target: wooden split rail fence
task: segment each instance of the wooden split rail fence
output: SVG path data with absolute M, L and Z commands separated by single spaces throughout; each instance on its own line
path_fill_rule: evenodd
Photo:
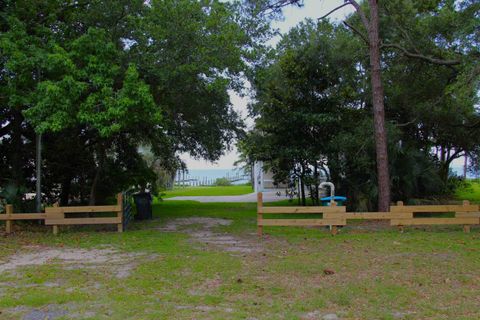
M 53 232 L 56 235 L 59 231 L 59 226 L 64 225 L 88 225 L 111 224 L 117 225 L 117 232 L 123 232 L 123 196 L 120 192 L 117 196 L 117 205 L 94 206 L 61 207 L 57 204 L 52 207 L 48 207 L 45 209 L 45 213 L 14 213 L 13 206 L 8 204 L 6 207 L 6 214 L 0 214 L 0 221 L 6 221 L 6 233 L 12 233 L 13 222 L 19 220 L 44 220 L 45 224 L 52 226 Z M 113 216 L 104 217 L 106 216 L 92 216 L 100 213 L 108 213 Z
M 470 225 L 476 225 L 480 224 L 480 207 L 477 205 L 473 205 L 464 200 L 462 205 L 432 205 L 406 206 L 401 202 L 397 202 L 397 206 L 390 206 L 390 212 L 346 212 L 346 206 L 338 206 L 334 202 L 331 206 L 295 207 L 264 207 L 262 193 L 258 193 L 257 198 L 257 220 L 258 236 L 262 235 L 264 226 L 330 226 L 332 234 L 336 234 L 338 230 L 337 227 L 347 225 L 348 220 L 358 219 L 367 220 L 389 220 L 391 226 L 397 226 L 402 232 L 404 226 L 417 225 L 464 225 L 464 232 L 470 232 Z M 264 219 L 264 216 L 269 214 L 322 214 L 322 218 L 310 219 L 300 219 L 290 218 L 274 219 L 270 218 Z M 414 217 L 419 213 L 426 215 L 453 213 L 454 217 Z

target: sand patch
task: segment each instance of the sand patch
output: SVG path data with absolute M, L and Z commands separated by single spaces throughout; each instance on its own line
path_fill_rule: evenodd
M 220 226 L 227 226 L 231 224 L 232 220 L 218 218 L 198 217 L 194 217 L 190 218 L 181 218 L 168 221 L 166 225 L 158 230 L 169 232 L 173 232 L 184 231 L 190 235 L 195 242 L 226 251 L 234 253 L 250 253 L 260 251 L 260 249 L 256 243 L 239 238 L 225 233 L 220 233 L 214 229 Z
M 64 248 L 56 248 L 37 246 L 27 246 L 23 248 L 27 251 L 14 254 L 7 262 L 0 262 L 0 272 L 14 272 L 18 269 L 23 267 L 44 265 L 49 264 L 60 264 L 64 269 L 69 270 L 87 268 L 96 268 L 104 266 L 109 268 L 117 278 L 124 278 L 129 276 L 131 272 L 137 265 L 136 260 L 140 257 L 145 256 L 145 254 L 139 253 L 126 253 L 113 249 L 86 249 Z
M 180 218 L 169 220 L 166 225 L 166 226 L 161 228 L 162 230 L 167 231 L 175 231 L 179 230 L 182 226 L 201 225 L 205 229 L 211 229 L 215 227 L 222 226 L 227 226 L 231 224 L 232 220 L 218 218 L 200 217 L 192 217 L 190 218 Z
M 306 314 L 304 314 L 306 315 L 300 318 L 303 320 L 340 320 L 340 318 L 334 313 L 330 313 L 324 314 L 321 312 L 317 310 L 317 311 L 310 312 Z
M 234 311 L 232 308 L 225 308 L 217 306 L 205 306 L 199 305 L 201 306 L 196 306 L 178 305 L 180 306 L 176 306 L 175 309 L 180 310 L 193 310 L 203 312 L 222 311 L 227 312 L 225 313 L 230 313 Z
M 218 277 L 217 277 L 210 279 L 206 279 L 203 283 L 193 289 L 189 290 L 189 294 L 193 296 L 202 296 L 213 292 L 217 290 L 223 283 L 223 281 Z
M 34 308 L 23 306 L 18 306 L 13 308 L 9 308 L 2 310 L 6 316 L 7 315 L 12 316 L 12 318 L 26 320 L 53 320 L 61 318 L 62 319 L 82 319 L 91 318 L 96 316 L 96 312 L 90 311 L 80 310 L 79 306 L 75 304 L 71 303 L 65 304 L 49 304 L 39 308 Z

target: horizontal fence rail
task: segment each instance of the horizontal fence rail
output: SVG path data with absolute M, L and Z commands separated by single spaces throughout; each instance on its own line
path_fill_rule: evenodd
M 13 229 L 13 222 L 17 220 L 44 220 L 46 216 L 44 213 L 14 213 L 14 210 L 13 205 L 6 205 L 5 210 L 6 208 L 6 213 L 4 214 L 0 214 L 0 221 L 6 221 L 6 224 L 5 229 L 7 234 L 11 233 Z
M 389 220 L 391 226 L 397 226 L 402 232 L 404 226 L 417 225 L 464 225 L 464 232 L 470 232 L 470 225 L 476 225 L 480 224 L 480 207 L 477 205 L 473 205 L 464 200 L 462 205 L 435 205 L 405 206 L 400 200 L 396 206 L 390 206 L 390 212 L 346 212 L 346 206 L 336 206 L 336 202 L 329 206 L 323 207 L 319 206 L 307 207 L 263 207 L 263 193 L 257 193 L 257 231 L 259 236 L 262 236 L 264 226 L 330 226 L 332 234 L 337 234 L 337 226 L 343 226 L 347 225 L 348 221 L 357 219 L 366 220 Z M 293 218 L 273 219 L 265 219 L 264 214 L 322 214 L 322 218 L 314 219 L 297 219 Z M 453 213 L 453 217 L 415 217 L 416 213 L 427 215 Z
M 6 221 L 6 233 L 12 233 L 13 221 L 20 220 L 44 220 L 45 225 L 51 225 L 53 229 L 53 234 L 58 234 L 60 225 L 87 225 L 110 224 L 116 224 L 118 232 L 123 232 L 123 196 L 120 192 L 117 196 L 117 205 L 95 206 L 85 206 L 63 207 L 58 206 L 58 203 L 51 207 L 46 208 L 44 213 L 14 213 L 13 206 L 8 204 L 6 207 L 6 214 L 0 214 L 0 221 Z M 98 217 L 92 216 L 99 213 L 103 213 L 113 215 L 108 217 Z M 78 214 L 83 214 L 82 216 L 78 216 Z

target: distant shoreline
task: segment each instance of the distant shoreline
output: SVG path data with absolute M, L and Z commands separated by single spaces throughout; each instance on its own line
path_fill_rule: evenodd
M 219 178 L 232 177 L 243 174 L 243 170 L 235 168 L 229 169 L 221 169 L 215 168 L 213 169 L 194 169 L 186 170 L 184 174 L 182 171 L 177 172 L 175 179 L 175 181 L 186 179 L 186 180 L 195 179 L 201 182 L 209 181 L 211 182 L 206 184 L 211 184 L 215 180 Z M 250 178 L 244 179 L 235 182 L 232 184 L 243 184 L 249 182 Z M 180 178 L 178 177 L 180 173 Z

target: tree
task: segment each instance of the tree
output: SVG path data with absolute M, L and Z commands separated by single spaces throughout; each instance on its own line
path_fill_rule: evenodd
M 248 68 L 243 58 L 253 56 L 248 51 L 251 40 L 235 18 L 235 6 L 217 1 L 200 2 L 191 0 L 173 1 L 86 1 L 71 2 L 45 0 L 32 3 L 25 1 L 3 1 L 0 19 L 0 133 L 1 167 L 2 184 L 13 183 L 31 190 L 34 184 L 32 143 L 36 131 L 43 134 L 44 145 L 43 178 L 44 192 L 51 202 L 58 196 L 65 203 L 71 201 L 98 202 L 123 188 L 155 180 L 138 150 L 139 145 L 149 145 L 158 163 L 167 168 L 179 166 L 178 152 L 189 152 L 192 156 L 215 160 L 221 155 L 241 128 L 241 122 L 229 102 L 228 89 L 238 90 L 241 85 L 240 75 Z
M 276 56 L 256 72 L 254 87 L 257 93 L 251 110 L 256 117 L 256 127 L 241 144 L 244 151 L 250 159 L 264 160 L 276 172 L 279 179 L 283 179 L 293 173 L 302 175 L 302 162 L 308 177 L 313 170 L 315 161 L 321 161 L 326 168 L 327 174 L 341 192 L 347 195 L 352 209 L 376 209 L 374 202 L 378 197 L 374 136 L 370 135 L 373 124 L 370 114 L 373 107 L 370 97 L 371 87 L 366 80 L 369 66 L 367 47 L 362 46 L 362 38 L 353 35 L 351 27 L 309 22 L 298 26 L 285 35 L 276 49 Z M 403 32 L 392 19 L 402 19 L 403 25 L 409 29 L 419 28 L 427 40 L 437 37 L 450 39 L 448 43 L 437 44 L 426 41 L 416 48 L 425 57 L 415 58 L 387 46 L 383 48 L 382 68 L 386 85 L 386 126 L 388 137 L 389 166 L 391 170 L 392 199 L 405 201 L 413 197 L 430 197 L 446 193 L 449 163 L 469 150 L 477 150 L 480 119 L 478 109 L 478 81 L 472 81 L 471 75 L 475 73 L 475 59 L 478 49 L 470 39 L 474 39 L 474 31 L 471 27 L 476 18 L 469 6 L 460 10 L 442 7 L 443 14 L 439 15 L 431 9 L 421 9 L 406 6 L 411 10 L 396 10 L 397 15 L 382 16 L 383 38 L 386 44 L 396 42 L 408 48 Z M 461 61 L 454 66 L 441 63 L 431 63 L 430 59 L 449 60 L 451 55 Z M 465 57 L 454 52 L 451 42 L 463 47 Z M 359 31 L 357 15 L 345 21 Z M 332 123 L 333 131 L 329 127 L 327 119 L 336 119 Z M 437 150 L 444 150 L 442 157 Z
M 478 18 L 475 13 L 480 9 L 480 4 L 470 1 L 465 1 L 457 4 L 453 1 L 421 3 L 413 1 L 391 1 L 383 3 L 382 7 L 385 13 L 382 18 L 383 41 L 385 76 L 388 86 L 386 92 L 389 102 L 387 117 L 394 117 L 405 133 L 402 139 L 405 145 L 413 145 L 427 153 L 433 152 L 441 178 L 445 184 L 449 176 L 449 168 L 452 161 L 473 150 L 478 142 L 472 138 L 478 134 L 478 121 L 479 113 L 477 108 L 479 83 L 478 72 L 479 61 L 478 38 L 474 26 L 478 24 Z
M 371 0 L 364 2 L 359 2 L 352 0 L 346 0 L 342 4 L 325 15 L 321 19 L 348 5 L 353 6 L 357 13 L 357 17 L 352 17 L 344 21 L 345 25 L 367 43 L 369 50 L 371 87 L 373 108 L 378 189 L 378 210 L 388 211 L 390 200 L 390 179 L 388 161 L 387 133 L 385 123 L 385 109 L 384 96 L 381 73 L 381 49 L 396 50 L 402 55 L 411 59 L 419 59 L 434 65 L 451 66 L 460 66 L 461 71 L 456 78 L 463 79 L 455 85 L 449 85 L 460 95 L 465 95 L 471 99 L 472 95 L 472 86 L 474 82 L 478 83 L 478 69 L 478 37 L 475 37 L 474 25 L 478 24 L 478 19 L 475 15 L 479 8 L 479 4 L 474 1 L 466 1 L 458 4 L 453 1 L 447 1 L 444 5 L 439 1 L 424 3 L 405 1 L 380 2 L 376 0 Z M 262 1 L 264 7 L 275 12 L 289 4 L 302 5 L 301 1 L 293 0 L 279 1 Z M 453 22 L 463 31 L 455 37 L 443 38 L 445 32 Z M 452 156 L 445 163 L 447 173 L 449 164 L 456 156 L 461 155 L 461 148 L 456 148 Z M 393 24 L 384 24 L 380 27 L 381 18 L 380 10 L 386 10 L 385 19 Z M 415 29 L 417 42 L 413 41 L 408 30 Z M 427 32 L 440 33 L 440 37 L 428 37 Z M 380 31 L 381 27 L 385 38 L 383 42 L 380 38 Z M 441 14 L 429 15 L 432 10 Z M 422 48 L 416 47 L 416 43 L 422 44 Z M 454 42 L 460 40 L 461 46 Z M 360 26 L 354 22 L 360 21 Z M 466 82 L 467 86 L 460 85 Z
M 343 4 L 339 6 L 321 18 L 324 18 L 339 9 L 351 4 L 356 10 L 368 34 L 368 38 L 370 63 L 370 75 L 372 86 L 372 94 L 374 126 L 374 133 L 376 145 L 378 191 L 378 207 L 380 211 L 389 211 L 390 201 L 390 183 L 388 163 L 387 136 L 385 125 L 385 115 L 383 87 L 381 77 L 380 49 L 379 26 L 379 10 L 377 0 L 368 0 L 370 17 L 368 18 L 364 10 L 358 2 L 354 0 L 345 0 Z M 301 5 L 303 2 L 296 0 L 278 0 L 274 1 L 268 1 L 264 3 L 266 10 L 271 10 L 276 11 L 290 4 Z
M 303 204 L 307 197 L 303 191 L 308 188 L 315 204 L 318 202 L 318 194 L 319 178 L 322 173 L 328 174 L 327 166 L 333 170 L 332 159 L 327 156 L 333 140 L 342 124 L 344 114 L 348 106 L 358 104 L 358 98 L 356 86 L 360 75 L 355 69 L 356 62 L 350 55 L 358 49 L 358 43 L 342 28 L 335 27 L 328 23 L 316 24 L 310 20 L 294 29 L 277 46 L 277 57 L 273 63 L 257 71 L 257 77 L 253 83 L 257 102 L 252 107 L 253 114 L 257 116 L 255 130 L 250 133 L 241 145 L 252 158 L 264 161 L 272 169 L 278 181 L 288 181 L 292 176 L 302 184 L 300 190 Z
M 388 163 L 387 134 L 385 124 L 384 90 L 382 82 L 381 69 L 380 39 L 379 32 L 380 25 L 379 22 L 379 11 L 378 0 L 368 0 L 370 16 L 368 18 L 364 10 L 358 2 L 353 0 L 345 0 L 344 4 L 331 11 L 332 12 L 348 4 L 352 5 L 355 9 L 360 18 L 363 25 L 367 32 L 368 37 L 363 38 L 368 41 L 370 64 L 370 72 L 372 96 L 374 128 L 378 187 L 378 210 L 385 212 L 389 211 L 390 203 L 390 179 Z

